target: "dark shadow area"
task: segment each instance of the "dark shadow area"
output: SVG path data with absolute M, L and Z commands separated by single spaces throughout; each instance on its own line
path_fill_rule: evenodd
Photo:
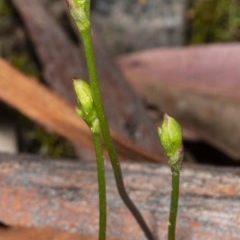
M 184 144 L 186 151 L 190 153 L 196 163 L 205 164 L 215 165 L 220 166 L 240 166 L 240 162 L 235 161 L 231 158 L 229 157 L 225 154 L 214 147 L 202 141 L 191 142 L 189 141 L 185 141 Z

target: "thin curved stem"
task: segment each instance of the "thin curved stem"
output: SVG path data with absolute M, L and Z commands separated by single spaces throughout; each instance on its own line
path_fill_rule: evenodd
M 120 165 L 115 148 L 110 132 L 103 105 L 102 96 L 101 97 L 99 82 L 97 73 L 94 53 L 91 32 L 91 28 L 87 28 L 83 31 L 81 31 L 84 48 L 87 63 L 91 89 L 92 94 L 96 110 L 100 124 L 101 130 L 106 147 L 108 151 L 109 156 L 113 170 L 118 191 L 123 201 L 129 209 L 144 232 L 148 240 L 154 240 L 153 234 L 151 232 L 141 214 L 135 205 L 129 197 L 125 189 Z
M 92 133 L 95 149 L 97 166 L 98 178 L 98 183 L 99 203 L 99 233 L 98 240 L 105 240 L 106 238 L 106 227 L 107 217 L 106 198 L 106 188 L 105 173 L 105 169 L 103 156 L 102 145 L 101 141 L 100 134 L 96 133 Z

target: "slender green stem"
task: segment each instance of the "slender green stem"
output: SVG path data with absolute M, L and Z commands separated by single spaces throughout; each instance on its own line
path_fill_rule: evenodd
M 103 105 L 102 96 L 101 96 L 99 83 L 96 66 L 94 53 L 91 32 L 91 28 L 87 28 L 81 31 L 84 48 L 88 69 L 90 81 L 91 90 L 96 110 L 100 124 L 101 130 L 106 147 L 108 151 L 109 156 L 112 166 L 114 174 L 117 187 L 119 194 L 124 202 L 131 212 L 149 240 L 155 240 L 150 230 L 144 220 L 141 214 L 137 208 L 129 197 L 125 189 L 120 165 L 115 148 L 110 132 Z
M 158 130 L 158 132 L 161 144 L 165 152 L 168 157 L 168 162 L 171 169 L 172 175 L 172 185 L 171 198 L 169 218 L 168 236 L 168 240 L 175 240 L 175 234 L 177 215 L 178 208 L 179 190 L 180 173 L 183 157 L 182 133 L 182 129 L 179 123 L 175 119 L 171 117 L 167 114 L 164 114 L 162 125 Z
M 106 190 L 105 171 L 103 155 L 102 146 L 100 135 L 99 133 L 92 133 L 95 148 L 96 156 L 97 167 L 98 177 L 98 182 L 99 202 L 99 233 L 98 240 L 105 240 L 106 238 L 106 222 L 107 218 L 106 199 Z
M 180 171 L 173 171 L 172 174 L 172 188 L 171 197 L 170 212 L 169 217 L 168 236 L 168 240 L 175 240 L 175 233 L 177 216 L 178 208 L 179 190 L 179 185 Z

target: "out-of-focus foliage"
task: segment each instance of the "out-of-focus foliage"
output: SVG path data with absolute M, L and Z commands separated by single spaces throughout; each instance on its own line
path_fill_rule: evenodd
M 240 0 L 195 0 L 192 5 L 188 12 L 188 15 L 190 19 L 190 43 L 196 44 L 201 43 L 219 42 L 236 41 L 240 41 Z
M 0 0 L 0 18 L 2 21 L 7 18 L 5 17 L 10 14 L 11 14 L 11 8 L 8 3 L 4 0 Z
M 0 56 L 8 61 L 22 72 L 40 79 L 42 76 L 39 66 L 33 54 L 34 50 L 28 40 L 20 20 L 11 4 L 10 0 L 0 0 Z M 18 130 L 20 151 L 23 152 L 38 154 L 51 157 L 76 157 L 73 145 L 65 139 L 51 132 L 47 131 L 42 127 L 34 123 L 16 111 L 12 109 L 10 118 L 14 120 L 17 130 Z
M 37 68 L 36 63 L 31 60 L 31 59 L 27 53 L 12 53 L 11 55 L 7 56 L 6 55 L 6 60 L 12 64 L 14 66 L 24 73 L 28 75 L 30 75 L 39 78 L 41 75 Z
M 29 129 L 28 130 L 24 135 L 24 139 L 22 139 L 22 144 L 25 145 L 21 148 L 24 152 L 28 152 L 35 153 L 42 156 L 46 156 L 56 158 L 71 158 L 76 157 L 74 148 L 71 142 L 68 141 L 56 134 L 50 132 L 46 132 L 46 130 L 42 127 L 36 124 L 34 124 L 34 126 Z

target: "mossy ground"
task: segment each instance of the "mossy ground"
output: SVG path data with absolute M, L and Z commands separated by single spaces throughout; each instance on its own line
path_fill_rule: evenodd
M 189 20 L 189 44 L 197 44 L 219 42 L 235 42 L 240 40 L 240 0 L 194 0 L 188 12 Z

